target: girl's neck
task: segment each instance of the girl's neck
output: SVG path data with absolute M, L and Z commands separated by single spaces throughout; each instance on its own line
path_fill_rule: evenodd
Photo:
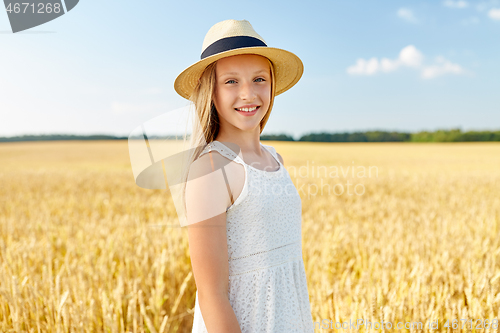
M 215 140 L 221 142 L 230 142 L 236 144 L 240 148 L 242 152 L 247 153 L 252 153 L 258 156 L 262 155 L 259 132 L 255 133 L 243 133 L 239 135 L 229 135 L 219 134 Z

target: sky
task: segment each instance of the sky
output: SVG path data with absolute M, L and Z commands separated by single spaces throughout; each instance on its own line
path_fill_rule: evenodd
M 173 84 L 177 75 L 200 58 L 203 38 L 213 24 L 227 19 L 248 20 L 269 46 L 286 49 L 301 57 L 305 70 L 300 81 L 288 91 L 276 97 L 272 112 L 263 134 L 285 133 L 296 137 L 314 132 L 334 132 L 378 130 L 414 132 L 428 130 L 459 128 L 463 130 L 500 130 L 500 0 L 384 1 L 242 1 L 103 1 L 81 0 L 75 8 L 59 18 L 28 30 L 13 34 L 6 11 L 0 10 L 0 136 L 31 134 L 105 134 L 127 136 L 138 126 L 172 110 L 187 106 L 187 101 L 175 93 Z

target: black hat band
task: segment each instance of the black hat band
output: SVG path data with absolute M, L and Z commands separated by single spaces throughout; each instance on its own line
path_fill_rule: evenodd
M 205 49 L 201 55 L 201 59 L 211 56 L 215 54 L 235 49 L 247 47 L 257 47 L 261 46 L 268 47 L 265 43 L 259 39 L 253 37 L 247 36 L 234 36 L 230 37 L 227 37 L 220 39 L 213 43 Z

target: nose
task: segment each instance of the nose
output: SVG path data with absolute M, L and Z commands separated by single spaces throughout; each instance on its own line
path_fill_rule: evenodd
M 256 95 L 251 82 L 243 82 L 240 86 L 240 98 L 243 100 L 251 100 L 255 99 Z

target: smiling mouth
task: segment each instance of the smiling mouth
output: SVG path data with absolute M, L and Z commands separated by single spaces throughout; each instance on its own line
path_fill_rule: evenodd
M 252 112 L 260 108 L 260 106 L 256 106 L 258 107 L 248 108 L 235 108 L 236 111 L 251 112 Z

